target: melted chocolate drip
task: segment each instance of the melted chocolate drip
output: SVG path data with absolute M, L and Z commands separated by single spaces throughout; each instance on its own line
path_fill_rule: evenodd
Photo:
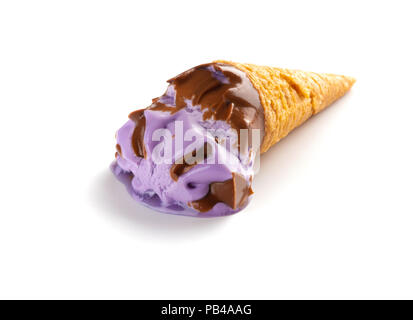
M 174 86 L 176 94 L 175 106 L 168 106 L 160 102 L 159 98 L 153 99 L 153 103 L 149 108 L 153 110 L 167 111 L 173 114 L 187 106 L 187 100 L 191 101 L 193 105 L 201 105 L 201 110 L 205 110 L 203 117 L 205 121 L 207 119 L 223 120 L 230 124 L 231 127 L 237 130 L 239 137 L 240 129 L 249 129 L 249 146 L 251 146 L 251 129 L 260 129 L 261 139 L 260 143 L 263 139 L 265 126 L 263 109 L 260 102 L 259 94 L 250 81 L 244 72 L 232 66 L 223 64 L 213 63 L 198 66 L 182 73 L 167 81 Z M 221 79 L 211 71 L 211 67 L 217 73 L 226 77 Z M 241 150 L 246 151 L 246 146 L 241 146 Z
M 131 113 L 129 116 L 130 119 L 135 122 L 135 127 L 133 132 L 131 141 L 132 147 L 136 156 L 144 158 L 146 158 L 146 151 L 144 143 L 144 136 L 146 125 L 146 119 L 144 115 L 144 109 L 140 110 L 138 110 Z
M 116 146 L 117 153 L 121 156 L 122 156 L 122 152 L 121 147 L 118 143 Z
M 211 183 L 209 187 L 209 191 L 206 196 L 198 200 L 188 203 L 188 205 L 201 212 L 206 212 L 212 209 L 217 203 L 222 202 L 234 209 L 238 208 L 244 205 L 250 194 L 252 194 L 252 191 L 247 180 L 246 180 L 240 175 L 236 173 L 232 173 L 232 178 L 222 182 L 217 182 Z
M 209 150 L 208 143 L 205 143 L 203 147 L 197 152 L 195 149 L 191 154 L 192 158 L 200 154 L 201 152 L 201 159 L 194 159 L 194 163 L 187 163 L 186 160 L 189 156 L 183 156 L 185 157 L 178 162 L 182 162 L 173 164 L 170 170 L 170 174 L 172 179 L 176 182 L 180 176 L 184 174 L 190 170 L 200 162 L 200 160 L 204 160 L 208 158 L 209 154 Z

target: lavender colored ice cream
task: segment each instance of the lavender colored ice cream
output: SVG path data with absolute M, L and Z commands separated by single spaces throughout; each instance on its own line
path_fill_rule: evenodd
M 235 213 L 243 209 L 249 202 L 252 192 L 253 167 L 255 158 L 259 151 L 259 145 L 264 134 L 264 117 L 258 93 L 244 73 L 236 68 L 225 64 L 211 63 L 193 68 L 168 81 L 169 85 L 164 95 L 153 100 L 152 105 L 143 110 L 138 110 L 130 114 L 129 119 L 117 132 L 116 159 L 111 168 L 118 179 L 124 183 L 131 196 L 144 205 L 159 211 L 168 213 L 201 217 L 223 216 Z M 254 133 L 259 132 L 254 145 Z M 247 140 L 239 139 L 244 134 Z

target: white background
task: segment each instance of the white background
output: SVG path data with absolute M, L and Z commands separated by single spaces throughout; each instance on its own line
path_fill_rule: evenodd
M 412 126 L 413 122 L 412 82 L 413 64 L 411 1 L 247 1 L 2 1 L 0 5 L 0 131 L 1 136 L 0 217 L 0 298 L 316 298 L 413 298 Z M 351 92 L 330 108 L 316 116 L 262 156 L 261 171 L 254 181 L 255 198 L 245 210 L 231 217 L 211 219 L 200 219 L 161 214 L 144 208 L 133 201 L 107 169 L 115 153 L 115 132 L 127 119 L 129 112 L 149 105 L 151 100 L 164 92 L 167 79 L 193 66 L 220 58 L 236 61 L 350 75 L 358 79 Z

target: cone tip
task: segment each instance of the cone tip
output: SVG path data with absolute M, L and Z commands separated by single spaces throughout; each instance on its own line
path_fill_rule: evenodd
M 350 87 L 352 87 L 357 80 L 356 78 L 348 76 L 344 76 L 345 78 L 349 83 Z

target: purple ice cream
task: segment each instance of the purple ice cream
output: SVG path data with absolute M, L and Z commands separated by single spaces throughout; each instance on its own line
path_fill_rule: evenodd
M 131 196 L 144 205 L 159 211 L 174 214 L 207 217 L 221 216 L 235 213 L 243 209 L 249 202 L 252 192 L 251 186 L 254 162 L 263 136 L 264 119 L 258 93 L 244 73 L 234 67 L 222 64 L 213 63 L 193 68 L 168 81 L 169 85 L 164 95 L 153 100 L 152 105 L 145 109 L 132 112 L 129 119 L 117 132 L 117 148 L 116 159 L 111 168 L 116 177 L 124 183 Z

